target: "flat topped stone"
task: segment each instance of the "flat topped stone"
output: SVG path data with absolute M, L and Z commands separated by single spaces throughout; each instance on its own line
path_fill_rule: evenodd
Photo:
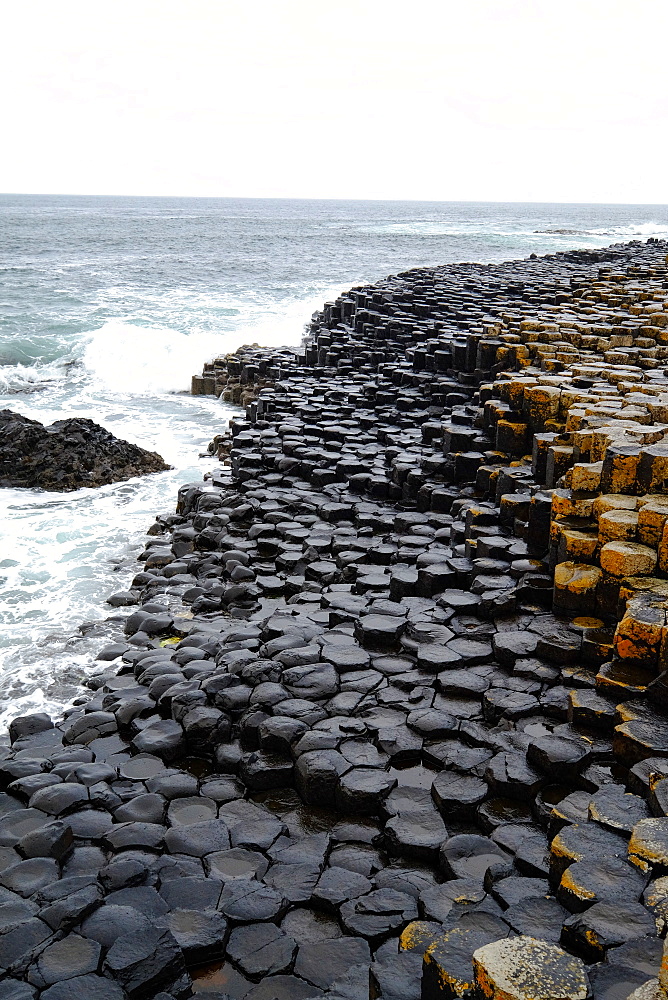
M 485 945 L 474 952 L 473 963 L 476 985 L 481 995 L 490 1000 L 586 1000 L 589 991 L 584 963 L 579 959 L 568 954 L 558 947 L 528 936 L 520 936 L 515 938 L 507 938 Z
M 39 957 L 37 964 L 37 971 L 32 982 L 39 986 L 44 987 L 79 976 L 97 972 L 101 952 L 101 948 L 98 942 L 84 938 L 76 934 L 72 934 L 62 940 L 56 942 L 45 949 Z
M 405 622 L 403 618 L 387 615 L 369 614 L 357 622 L 355 628 L 356 636 L 363 645 L 382 646 L 390 646 L 397 642 L 402 632 L 405 628 Z
M 119 774 L 125 778 L 135 780 L 144 780 L 155 776 L 165 771 L 165 766 L 160 758 L 149 754 L 139 754 L 120 765 Z
M 490 866 L 502 862 L 508 861 L 509 855 L 500 847 L 488 838 L 475 834 L 458 834 L 449 838 L 443 843 L 440 853 L 440 864 L 449 879 L 473 878 L 482 879 Z
M 626 857 L 628 847 L 626 839 L 620 834 L 604 828 L 592 822 L 583 822 L 565 826 L 553 839 L 550 846 L 550 869 L 554 878 L 560 878 L 568 866 L 573 862 L 583 861 L 592 856 L 609 856 Z
M 628 847 L 629 859 L 646 871 L 649 866 L 668 869 L 668 817 L 649 817 L 639 821 L 633 828 Z
M 592 796 L 588 809 L 590 818 L 606 827 L 624 832 L 631 833 L 635 825 L 643 819 L 649 818 L 649 811 L 644 801 L 639 796 L 625 792 L 624 787 L 611 784 L 604 786 Z
M 503 938 L 510 930 L 502 920 L 490 913 L 475 913 L 467 923 L 460 921 L 429 944 L 424 955 L 421 993 L 423 1000 L 439 1000 L 449 998 L 470 996 L 474 983 L 472 955 L 484 946 Z
M 562 928 L 561 941 L 572 952 L 579 954 L 588 962 L 604 962 L 608 951 L 619 947 L 627 942 L 652 936 L 656 930 L 656 924 L 650 912 L 640 903 L 633 901 L 625 901 L 619 898 L 613 901 L 597 901 L 582 912 L 573 914 L 565 920 Z
M 92 974 L 76 977 L 54 985 L 44 991 L 41 995 L 46 1000 L 72 1000 L 73 996 L 80 1000 L 123 1000 L 127 995 L 120 987 L 105 976 Z M 28 997 L 28 994 L 16 994 L 16 1000 L 20 997 Z M 14 995 L 10 995 L 11 1000 L 15 1000 Z
M 611 541 L 602 546 L 600 557 L 600 563 L 603 570 L 612 575 L 618 577 L 648 575 L 652 573 L 656 565 L 657 556 L 654 550 L 638 543 L 626 541 Z
M 37 995 L 36 989 L 27 983 L 11 978 L 7 978 L 0 983 L 0 1000 L 33 1000 Z
M 402 930 L 404 926 L 418 916 L 416 900 L 407 894 L 390 889 L 380 889 L 346 902 L 340 909 L 342 925 L 350 934 L 366 938 L 374 945 L 378 944 L 393 931 Z
M 647 880 L 646 876 L 634 866 L 621 857 L 599 857 L 592 856 L 582 861 L 577 861 L 569 866 L 564 873 L 557 891 L 557 897 L 564 906 L 575 912 L 582 910 L 601 900 L 616 901 L 637 900 L 643 892 Z
M 368 965 L 371 957 L 368 943 L 361 937 L 341 937 L 335 940 L 313 941 L 301 944 L 295 965 L 295 973 L 320 988 L 327 989 L 353 966 L 364 964 Z
M 265 977 L 273 974 L 286 972 L 292 963 L 296 950 L 296 941 L 272 923 L 252 923 L 245 926 L 238 927 L 232 932 L 227 948 L 228 954 L 240 967 L 245 974 L 258 977 Z

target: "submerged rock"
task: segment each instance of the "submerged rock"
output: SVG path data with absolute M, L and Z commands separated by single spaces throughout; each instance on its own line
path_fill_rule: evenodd
M 0 410 L 0 487 L 36 487 L 48 490 L 66 491 L 86 487 L 95 487 L 170 468 L 157 453 L 148 451 L 116 437 L 88 418 L 75 417 L 57 421 L 48 426 L 9 410 Z

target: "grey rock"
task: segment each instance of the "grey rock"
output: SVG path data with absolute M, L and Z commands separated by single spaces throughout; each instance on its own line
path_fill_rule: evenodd
M 162 985 L 170 983 L 184 972 L 183 954 L 170 930 L 151 927 L 141 935 L 124 934 L 111 945 L 104 962 L 104 972 L 124 988 L 131 998 L 149 994 L 151 990 L 157 992 Z
M 48 946 L 38 957 L 35 971 L 31 975 L 32 982 L 37 986 L 42 988 L 81 976 L 96 972 L 100 962 L 101 948 L 98 942 L 71 933 L 65 938 Z

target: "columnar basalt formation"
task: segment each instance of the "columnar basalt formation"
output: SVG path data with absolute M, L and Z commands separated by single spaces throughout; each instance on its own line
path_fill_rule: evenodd
M 100 652 L 93 697 L 56 725 L 42 715 L 15 720 L 0 768 L 0 1000 L 113 1000 L 196 996 L 256 1000 L 436 1000 L 470 996 L 535 1000 L 668 996 L 663 940 L 668 926 L 668 533 L 668 382 L 661 364 L 668 344 L 668 244 L 651 241 L 493 266 L 461 265 L 412 271 L 348 293 L 316 315 L 303 351 L 247 348 L 210 364 L 192 386 L 247 408 L 210 447 L 224 461 L 209 481 L 182 487 L 176 512 L 156 519 L 131 588 L 109 599 L 123 615 L 123 635 Z

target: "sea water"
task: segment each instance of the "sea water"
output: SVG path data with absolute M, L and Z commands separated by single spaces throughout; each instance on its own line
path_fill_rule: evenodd
M 145 531 L 157 513 L 172 512 L 179 484 L 200 479 L 214 465 L 205 448 L 214 435 L 224 430 L 232 410 L 215 399 L 188 395 L 190 375 L 201 371 L 203 362 L 246 343 L 298 345 L 313 311 L 347 288 L 413 267 L 460 261 L 490 262 L 668 234 L 667 206 L 635 206 L 79 197 L 0 195 L 0 405 L 46 423 L 70 415 L 88 416 L 121 437 L 160 453 L 173 467 L 171 471 L 100 488 L 66 493 L 0 489 L 0 726 L 17 714 L 36 711 L 58 713 L 76 697 L 98 651 L 115 629 L 104 620 L 115 613 L 104 601 L 109 594 L 127 588 L 137 569 Z

